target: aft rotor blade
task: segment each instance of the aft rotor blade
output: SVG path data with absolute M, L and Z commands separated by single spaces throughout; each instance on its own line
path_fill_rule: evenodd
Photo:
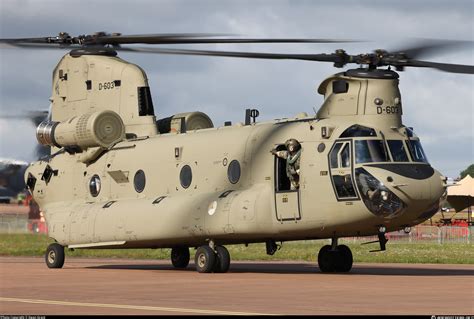
M 209 37 L 226 36 L 227 34 L 196 33 L 170 34 L 139 35 L 123 36 L 116 34 L 109 35 L 103 32 L 91 35 L 84 35 L 73 37 L 66 33 L 62 33 L 57 36 L 49 37 L 21 38 L 8 38 L 0 39 L 0 43 L 13 44 L 55 44 L 109 44 L 120 43 L 120 41 L 125 41 L 121 43 L 125 43 L 128 37 L 131 41 L 134 37 L 136 42 L 131 43 L 141 43 L 137 40 L 142 39 L 146 40 L 148 38 L 162 39 L 164 41 L 168 41 L 172 39 L 189 39 L 197 37 Z
M 406 66 L 421 67 L 425 67 L 434 68 L 443 71 L 452 73 L 469 74 L 474 74 L 474 66 L 470 65 L 451 64 L 425 61 L 415 60 L 410 60 L 405 64 L 402 65 Z
M 100 32 L 92 35 L 84 35 L 73 37 L 66 33 L 62 33 L 54 37 L 20 38 L 0 39 L 0 43 L 15 44 L 60 44 L 69 45 L 73 44 L 88 45 L 109 45 L 132 44 L 218 44 L 241 43 L 335 43 L 360 42 L 360 40 L 340 39 L 316 39 L 302 38 L 298 39 L 286 38 L 242 38 L 230 37 L 226 34 L 196 33 L 171 34 L 131 35 L 107 34 L 104 32 Z
M 25 49 L 31 48 L 40 49 L 61 49 L 66 50 L 83 49 L 84 47 L 76 44 L 70 45 L 63 44 L 63 45 L 55 43 L 32 43 L 34 42 L 27 43 L 15 42 L 11 42 L 1 41 L 4 39 L 0 39 L 0 47 L 24 48 Z
M 17 44 L 26 43 L 50 43 L 49 39 L 51 38 L 47 37 L 40 37 L 38 38 L 12 38 L 0 39 L 0 43 L 11 44 L 13 45 L 19 43 Z

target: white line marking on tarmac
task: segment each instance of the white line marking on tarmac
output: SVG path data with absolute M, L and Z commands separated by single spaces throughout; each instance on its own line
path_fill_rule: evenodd
M 0 302 L 15 302 L 37 304 L 57 305 L 62 306 L 94 307 L 105 308 L 128 309 L 138 310 L 153 311 L 173 312 L 186 313 L 207 314 L 220 315 L 273 315 L 271 314 L 256 313 L 236 312 L 225 311 L 200 309 L 178 308 L 162 307 L 148 306 L 132 305 L 110 304 L 91 303 L 47 300 L 12 298 L 0 297 Z

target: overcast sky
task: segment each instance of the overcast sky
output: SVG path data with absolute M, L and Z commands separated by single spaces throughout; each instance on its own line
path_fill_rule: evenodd
M 143 0 L 127 1 L 54 1 L 0 0 L 0 38 L 52 36 L 63 30 L 73 35 L 90 34 L 97 31 L 118 32 L 123 34 L 196 32 L 236 34 L 251 37 L 291 37 L 367 39 L 373 42 L 350 44 L 302 44 L 204 45 L 184 46 L 190 48 L 295 53 L 330 53 L 341 47 L 352 54 L 365 53 L 377 48 L 396 49 L 407 45 L 415 38 L 474 40 L 474 1 L 265 1 L 147 1 Z M 201 110 L 208 114 L 217 126 L 228 120 L 243 121 L 245 108 L 259 108 L 262 120 L 292 116 L 300 112 L 313 113 L 314 106 L 317 110 L 324 99 L 315 90 L 326 76 L 342 71 L 327 63 L 296 61 L 273 61 L 242 59 L 133 54 L 119 54 L 125 59 L 143 67 L 148 75 L 157 116 L 162 117 L 185 111 Z M 403 123 L 412 126 L 420 137 L 432 165 L 448 176 L 455 177 L 474 160 L 474 76 L 447 73 L 426 69 L 408 69 L 401 73 L 400 82 L 404 111 Z M 65 51 L 0 49 L 0 115 L 22 114 L 30 110 L 47 109 L 51 92 L 51 72 Z M 36 142 L 34 126 L 26 120 L 0 119 L 0 158 L 33 159 L 33 149 Z M 423 57 L 431 61 L 474 65 L 474 51 L 472 45 L 466 49 Z

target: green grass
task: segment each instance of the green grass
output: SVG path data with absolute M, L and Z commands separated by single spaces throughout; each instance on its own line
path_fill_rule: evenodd
M 400 263 L 427 263 L 474 264 L 474 244 L 450 243 L 439 244 L 435 243 L 404 243 L 391 241 L 387 245 L 387 250 L 383 252 L 370 253 L 369 250 L 378 248 L 377 244 L 365 245 L 361 246 L 359 242 L 341 240 L 340 244 L 344 243 L 351 248 L 355 262 Z M 267 260 L 310 261 L 315 262 L 318 251 L 324 245 L 330 242 L 326 240 L 290 242 L 283 243 L 282 249 L 272 256 L 265 255 L 265 244 L 251 244 L 247 247 L 240 245 L 227 246 L 231 255 L 232 260 Z M 44 235 L 24 234 L 0 234 L 0 256 L 42 256 L 51 239 Z M 115 250 L 103 249 L 99 250 L 87 249 L 66 253 L 68 257 L 93 257 L 116 258 L 157 259 L 170 259 L 170 249 L 129 249 Z

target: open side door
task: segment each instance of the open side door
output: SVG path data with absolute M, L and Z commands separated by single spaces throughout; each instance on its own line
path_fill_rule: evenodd
M 277 220 L 281 222 L 288 221 L 292 221 L 294 222 L 301 219 L 300 206 L 300 190 L 298 189 L 291 190 L 291 183 L 286 173 L 286 159 L 280 158 L 275 156 L 274 169 L 275 179 L 275 207 Z M 277 147 L 277 151 L 285 150 L 284 144 Z M 303 156 L 302 152 L 301 156 Z

